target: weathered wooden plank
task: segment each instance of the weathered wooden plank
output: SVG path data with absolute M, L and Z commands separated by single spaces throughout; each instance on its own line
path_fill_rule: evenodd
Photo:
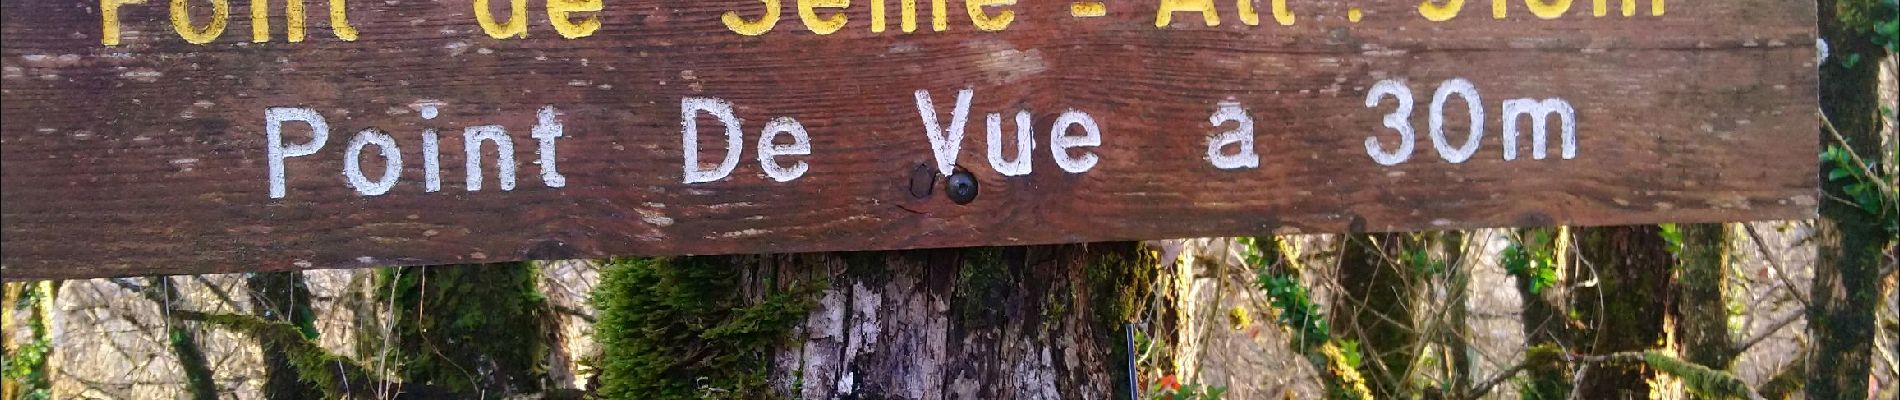
M 1157 2 L 1109 2 L 1103 17 L 1074 17 L 1070 2 L 1024 2 L 985 9 L 1014 15 L 1001 31 L 979 31 L 962 1 L 947 2 L 944 32 L 933 29 L 932 0 L 919 2 L 916 32 L 904 33 L 899 1 L 886 1 L 886 29 L 873 33 L 871 2 L 852 3 L 838 32 L 818 35 L 802 21 L 797 1 L 781 3 L 777 25 L 758 36 L 737 34 L 719 19 L 729 9 L 745 20 L 762 16 L 760 1 L 625 1 L 604 6 L 597 31 L 569 40 L 552 27 L 543 1 L 526 4 L 526 38 L 487 36 L 467 2 L 347 1 L 352 42 L 333 34 L 327 2 L 309 1 L 303 42 L 286 42 L 283 0 L 270 6 L 270 40 L 253 44 L 251 2 L 232 2 L 222 35 L 194 45 L 173 30 L 168 2 L 118 5 L 119 44 L 102 44 L 104 3 L 59 0 L 0 3 L 0 65 L 4 65 L 0 128 L 0 253 L 6 280 L 636 255 L 869 250 L 1278 233 L 1439 229 L 1524 225 L 1692 222 L 1809 217 L 1816 205 L 1814 4 L 1800 1 L 1669 2 L 1660 16 L 1644 0 L 1626 17 L 1614 1 L 1600 18 L 1589 1 L 1509 2 L 1500 20 L 1488 2 L 1466 2 L 1454 19 L 1430 22 L 1415 2 L 1288 1 L 1293 24 L 1281 25 L 1269 0 L 1251 4 L 1259 24 L 1247 25 L 1233 1 L 1215 1 L 1220 25 L 1209 27 L 1200 12 L 1175 12 L 1167 27 L 1157 27 Z M 688 98 L 722 99 L 744 123 L 737 166 L 720 180 L 686 183 L 681 104 Z M 981 192 L 966 205 L 948 199 L 915 94 L 927 90 L 940 125 L 950 124 L 960 88 L 972 91 L 961 152 L 949 159 L 976 179 Z M 1468 159 L 1450 163 L 1430 135 L 1435 91 L 1460 78 L 1480 100 L 1482 135 Z M 1519 118 L 1516 160 L 1504 159 L 1504 103 L 1516 99 L 1559 99 L 1575 110 L 1575 157 L 1565 157 L 1555 116 L 1545 158 L 1532 157 L 1531 118 Z M 311 155 L 284 158 L 283 197 L 272 198 L 267 109 L 308 109 L 328 122 L 328 141 Z M 777 156 L 775 164 L 808 166 L 796 179 L 778 182 L 761 167 L 757 142 L 768 121 L 790 116 L 809 133 L 810 155 Z M 1219 169 L 1207 154 L 1210 140 L 1240 123 L 1209 124 L 1226 103 L 1252 120 L 1258 167 Z M 989 161 L 986 113 L 1000 113 L 1004 142 L 1014 139 L 1017 111 L 1029 112 L 1034 143 L 1025 176 L 1005 176 Z M 517 168 L 513 190 L 500 188 L 494 142 L 484 142 L 481 190 L 466 180 L 465 129 L 489 123 L 505 129 Z M 1408 160 L 1384 166 L 1371 155 L 1399 148 L 1399 133 L 1385 125 L 1400 96 L 1371 93 L 1379 84 L 1410 89 L 1411 111 L 1398 119 L 1415 131 Z M 1050 130 L 1070 109 L 1086 115 L 1099 127 L 1100 144 L 1056 153 Z M 388 134 L 402 161 L 394 186 L 374 196 L 386 162 L 374 143 L 353 154 L 350 143 L 367 127 Z M 728 148 L 719 119 L 699 114 L 701 169 L 715 169 Z M 1471 124 L 1466 101 L 1450 93 L 1442 109 L 1447 149 L 1461 148 Z M 428 191 L 424 129 L 439 131 L 440 191 Z M 286 155 L 311 139 L 308 123 L 282 123 Z M 552 188 L 539 159 L 546 140 L 564 185 Z M 558 140 L 534 136 L 544 107 L 562 128 Z M 211 1 L 187 1 L 197 27 L 212 21 Z M 354 187 L 343 169 L 349 155 L 360 157 L 361 182 Z M 1549 20 L 1532 15 L 1531 4 L 1569 9 Z M 929 196 L 915 198 L 912 181 L 931 183 Z M 489 5 L 506 20 L 506 1 Z

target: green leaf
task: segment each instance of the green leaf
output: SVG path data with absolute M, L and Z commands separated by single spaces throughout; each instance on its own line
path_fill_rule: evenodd
M 1829 170 L 1828 180 L 1834 181 L 1853 176 L 1852 172 L 1849 170 L 1841 168 L 1834 168 Z
M 1537 294 L 1544 288 L 1552 287 L 1556 284 L 1557 278 L 1555 268 L 1545 268 L 1539 270 L 1536 279 L 1533 280 L 1532 293 Z
M 1672 254 L 1680 254 L 1683 244 L 1682 240 L 1683 236 L 1679 227 L 1675 224 L 1659 224 L 1660 234 L 1664 240 L 1670 253 Z
M 1362 366 L 1363 361 L 1358 342 L 1353 340 L 1340 340 L 1340 345 L 1343 361 L 1348 365 L 1356 369 Z
M 1845 149 L 1835 145 L 1829 145 L 1820 155 L 1820 160 L 1825 162 L 1838 163 L 1848 160 Z

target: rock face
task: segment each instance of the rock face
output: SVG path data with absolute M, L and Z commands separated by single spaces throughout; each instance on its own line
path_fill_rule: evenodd
M 852 398 L 948 399 L 953 398 L 1103 399 L 1126 395 L 1128 376 L 1123 324 L 1146 303 L 1156 269 L 1152 252 L 1132 243 L 835 254 L 810 254 L 755 257 L 747 280 L 753 294 L 797 276 L 830 282 L 791 341 L 774 349 L 771 379 L 783 395 L 811 399 Z

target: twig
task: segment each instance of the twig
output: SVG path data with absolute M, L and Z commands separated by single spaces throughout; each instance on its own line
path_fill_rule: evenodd
M 1755 244 L 1757 249 L 1775 270 L 1775 276 L 1783 283 L 1784 289 L 1789 291 L 1794 298 L 1802 304 L 1805 310 L 1813 310 L 1812 304 L 1805 294 L 1801 293 L 1794 284 L 1785 274 L 1788 269 L 1784 267 L 1779 256 L 1770 248 L 1751 224 L 1743 223 L 1744 230 Z
M 1851 145 L 1832 123 L 1830 118 L 1823 112 L 1818 113 L 1820 121 L 1835 141 L 1844 147 L 1844 151 L 1865 176 L 1877 177 L 1879 173 L 1863 160 L 1858 154 L 1851 150 Z M 1888 194 L 1888 197 L 1893 197 L 1895 190 L 1884 181 L 1877 179 L 1868 179 L 1882 192 Z
M 118 286 L 129 291 L 143 295 L 146 291 L 143 286 L 126 278 L 110 278 L 109 281 Z
M 1582 390 L 1575 390 L 1573 389 L 1583 387 L 1583 381 L 1591 371 L 1593 364 L 1587 363 L 1577 363 L 1577 368 L 1572 377 L 1571 388 L 1573 388 L 1568 395 L 1567 400 L 1578 400 Z
M 243 308 L 237 304 L 226 290 L 212 281 L 204 275 L 192 275 L 193 279 L 203 285 L 216 297 L 225 304 L 235 310 L 240 310 Z
M 591 324 L 598 322 L 597 317 L 586 312 L 578 308 L 570 306 L 555 304 L 549 304 L 551 310 L 564 315 L 579 318 Z
M 1592 327 L 1601 328 L 1607 324 L 1607 297 L 1598 283 L 1603 275 L 1596 267 L 1594 262 L 1583 257 L 1583 250 L 1577 234 L 1570 231 L 1571 227 L 1559 227 L 1558 242 L 1568 246 L 1558 250 L 1559 266 L 1563 265 L 1562 258 L 1562 252 L 1576 251 L 1575 263 L 1587 269 L 1590 275 L 1590 279 L 1582 283 L 1578 283 L 1576 287 L 1591 287 L 1596 296 L 1597 306 L 1594 312 L 1595 320 Z M 1578 368 L 1572 387 L 1581 387 L 1584 377 L 1589 371 L 1589 366 L 1585 365 Z M 1594 340 L 1590 348 L 1603 348 L 1606 337 L 1601 331 L 1597 331 L 1592 335 Z M 1573 399 L 1577 393 L 1573 391 L 1572 395 Z M 1568 299 L 1572 293 L 1566 293 Z M 1566 302 L 1574 301 L 1573 297 Z
M 401 321 L 395 317 L 402 311 L 395 309 L 396 290 L 406 267 L 393 267 L 392 276 L 388 282 L 389 290 L 386 307 L 387 314 L 384 326 L 384 334 L 382 346 L 379 351 L 377 372 L 377 378 L 387 378 L 386 370 L 390 361 L 388 355 L 391 345 L 391 341 L 395 335 L 396 324 Z M 392 384 L 388 379 L 378 386 L 378 398 L 393 398 Z
M 1521 362 L 1508 368 L 1471 389 L 1471 391 L 1462 395 L 1461 399 L 1477 399 L 1481 398 L 1498 385 L 1521 372 L 1529 368 L 1527 360 L 1526 362 Z
M 1772 336 L 1783 328 L 1804 317 L 1805 312 L 1794 312 L 1771 324 L 1763 331 L 1735 346 L 1731 351 L 1736 355 L 1740 355 L 1760 342 Z

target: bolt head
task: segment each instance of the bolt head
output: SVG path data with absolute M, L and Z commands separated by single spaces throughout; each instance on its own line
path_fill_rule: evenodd
M 959 205 L 968 204 L 974 200 L 979 192 L 979 185 L 977 180 L 968 171 L 959 169 L 952 174 L 946 181 L 946 191 L 951 200 Z

